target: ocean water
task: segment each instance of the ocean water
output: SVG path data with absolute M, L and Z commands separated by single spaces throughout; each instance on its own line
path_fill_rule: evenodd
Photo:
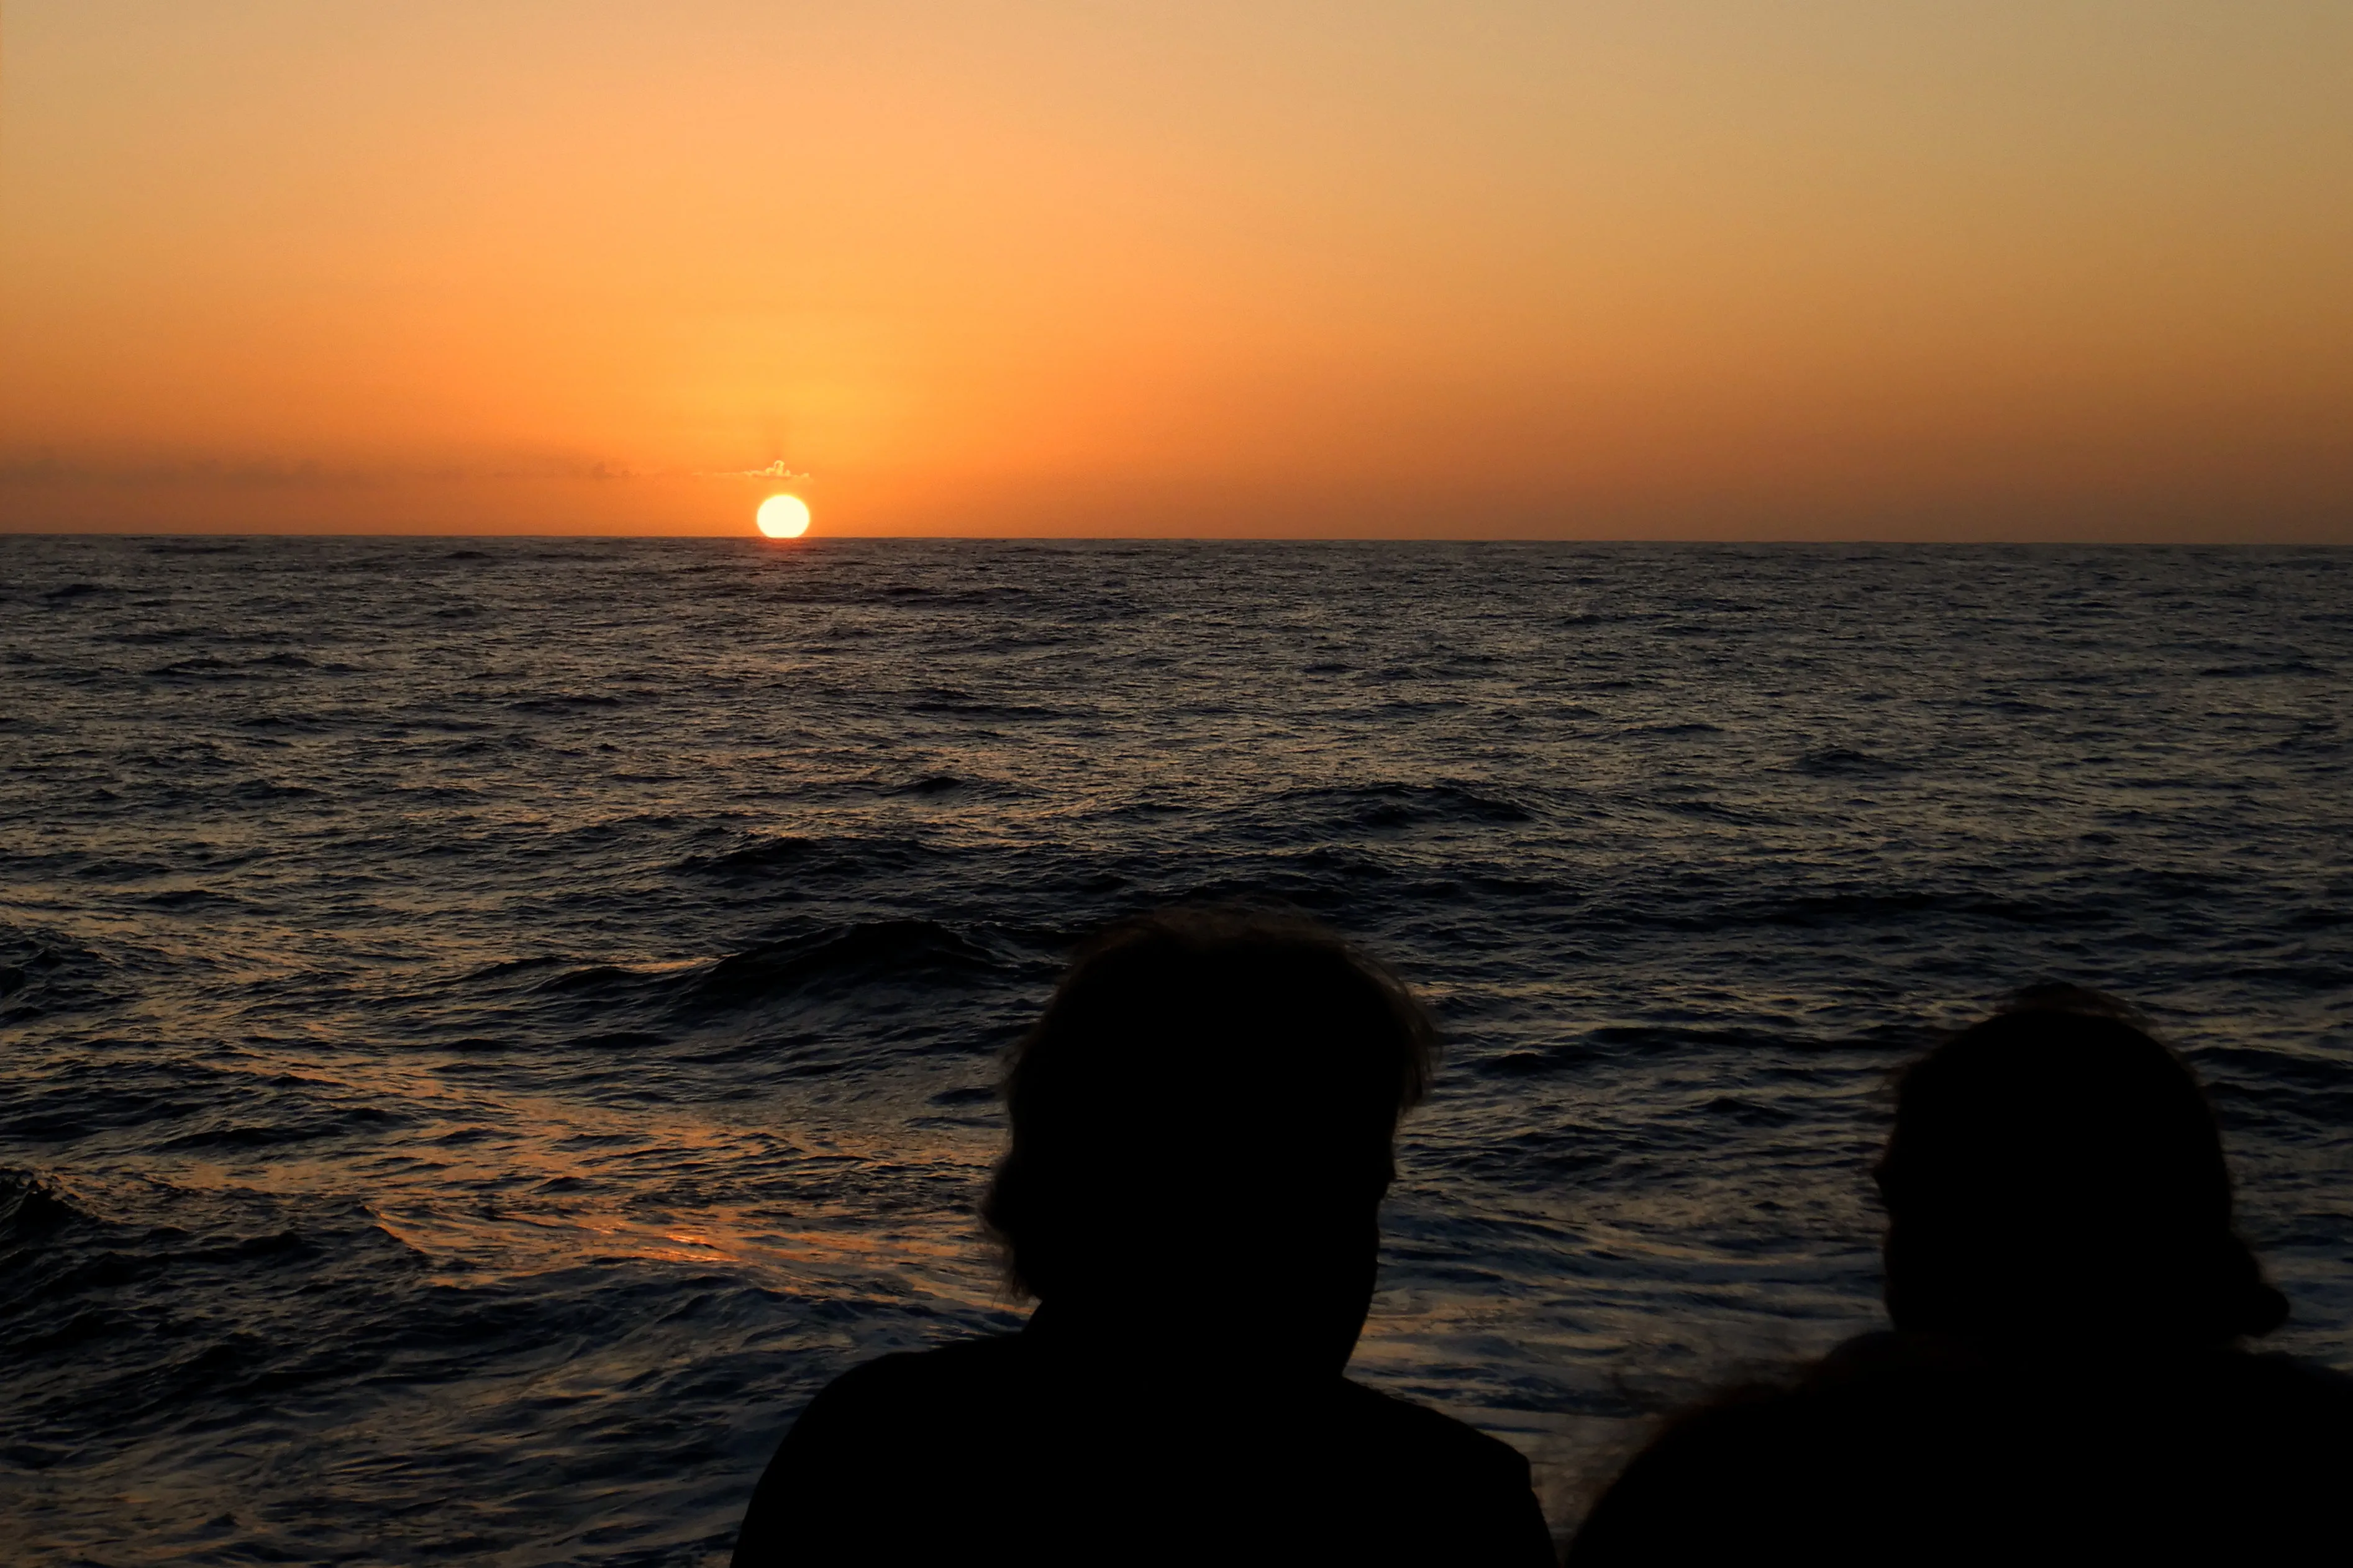
M 697 1563 L 723 1560 L 751 1481 L 801 1403 L 859 1358 L 1016 1323 L 971 1214 L 998 1136 L 994 1071 L 1078 935 L 1117 914 L 1195 897 L 1286 901 L 1389 958 L 1438 1010 L 1451 1041 L 1435 1100 L 1409 1123 L 1360 1377 L 1458 1414 L 1524 1447 L 1561 1529 L 1653 1414 L 1742 1372 L 1808 1353 L 1877 1321 L 1869 1162 L 1894 1066 L 2012 985 L 2053 977 L 2106 987 L 2147 1007 L 2213 1087 L 2253 1238 L 2295 1307 L 2282 1345 L 2343 1366 L 2353 1351 L 2353 552 L 1501 545 L 0 539 L 0 1523 L 12 1562 Z M 1205 1312 L 1236 1294 L 1207 1235 L 1168 1238 Z

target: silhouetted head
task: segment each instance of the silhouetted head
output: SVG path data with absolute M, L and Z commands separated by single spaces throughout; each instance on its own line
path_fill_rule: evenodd
M 2217 1128 L 2201 1089 L 2187 1066 L 2140 1027 L 2127 1007 L 2091 992 L 2045 986 L 2020 994 L 2007 1009 L 1939 1046 L 1901 1078 L 1894 1130 L 1875 1173 L 1891 1218 L 1885 1244 L 1887 1306 L 1897 1328 L 2014 1340 L 2084 1331 L 2138 1342 L 2211 1343 L 2267 1332 L 2284 1320 L 2286 1306 L 2231 1227 L 2232 1193 Z
M 1259 1364 L 1335 1373 L 1345 1362 L 1369 1303 L 1377 1251 L 1377 1210 L 1392 1175 L 1392 1139 L 1399 1116 L 1426 1093 L 1435 1049 L 1431 1023 L 1400 984 L 1365 956 L 1304 920 L 1192 909 L 1151 916 L 1114 927 L 1083 949 L 1039 1021 L 1013 1053 L 1006 1085 L 1011 1139 L 982 1211 L 1007 1250 L 1011 1279 L 1059 1318 L 1215 1340 Z

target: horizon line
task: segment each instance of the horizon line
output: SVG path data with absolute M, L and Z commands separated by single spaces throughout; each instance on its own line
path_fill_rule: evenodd
M 27 539 L 215 540 L 261 541 L 280 539 L 373 541 L 640 542 L 736 542 L 786 552 L 832 542 L 885 542 L 1045 544 L 1137 543 L 1244 544 L 1396 544 L 1793 546 L 1856 546 L 1921 548 L 2283 549 L 2353 551 L 2353 541 L 2277 539 L 2126 539 L 2087 537 L 1924 538 L 1781 535 L 1749 538 L 1709 535 L 1346 534 L 1061 534 L 832 532 L 774 540 L 754 532 L 594 532 L 282 530 L 234 531 L 224 530 L 0 530 L 0 540 Z

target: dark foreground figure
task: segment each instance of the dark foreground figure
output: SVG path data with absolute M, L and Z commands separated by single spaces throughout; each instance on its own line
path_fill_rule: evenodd
M 2231 1191 L 2213 1118 L 2189 1070 L 2102 997 L 2052 990 L 1952 1039 L 1912 1068 L 1901 1084 L 1895 1129 L 1876 1173 L 1888 1210 L 1885 1293 L 1895 1331 L 1849 1342 L 1792 1390 L 1733 1396 L 1675 1425 L 1634 1462 L 1591 1514 L 1568 1553 L 1571 1567 L 1704 1562 L 1918 1563 L 2353 1563 L 2353 1379 L 2238 1344 L 2279 1326 L 2287 1310 L 2231 1227 Z
M 1552 1546 L 1519 1454 L 1453 1420 L 1350 1383 L 1343 1374 L 1370 1302 L 1395 1123 L 1426 1089 L 1433 1044 L 1427 1019 L 1397 982 L 1313 927 L 1244 917 L 1185 912 L 1122 927 L 1084 953 L 1015 1057 L 1007 1085 L 1012 1137 L 984 1211 L 1008 1248 L 1014 1284 L 1040 1301 L 1025 1331 L 856 1367 L 820 1394 L 788 1435 L 758 1486 L 734 1552 L 737 1565 L 997 1562 L 1551 1564 Z

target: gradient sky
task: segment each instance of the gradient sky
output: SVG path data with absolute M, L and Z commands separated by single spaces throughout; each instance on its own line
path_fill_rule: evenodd
M 0 528 L 745 532 L 780 461 L 826 532 L 2353 540 L 2353 6 L 2343 0 L 7 0 L 0 12 Z

